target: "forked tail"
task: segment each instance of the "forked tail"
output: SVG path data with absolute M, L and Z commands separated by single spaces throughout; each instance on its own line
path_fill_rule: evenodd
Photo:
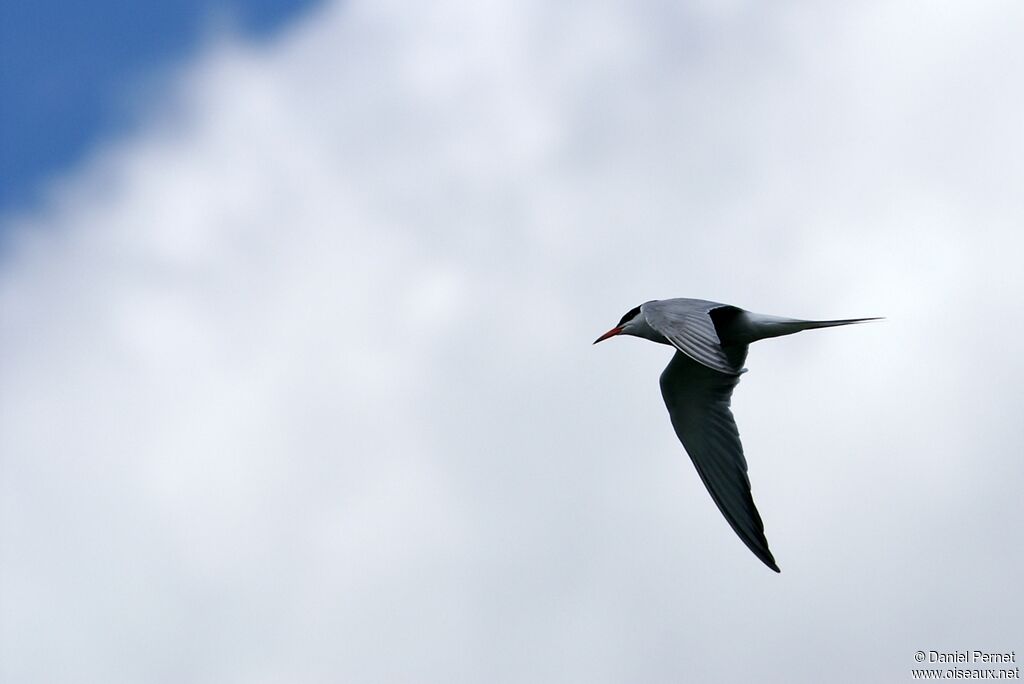
M 790 334 L 801 331 L 811 329 L 831 327 L 847 325 L 876 320 L 883 320 L 883 317 L 866 317 L 868 318 L 845 319 L 818 321 L 806 321 L 795 319 L 786 319 L 778 325 L 787 331 L 779 334 Z
M 724 311 L 718 316 L 719 310 L 713 311 L 712 316 L 720 339 L 723 345 L 740 344 L 748 344 L 755 341 L 772 337 L 788 335 L 806 330 L 849 325 L 868 321 L 883 320 L 883 317 L 875 317 L 814 321 L 787 318 L 754 313 L 736 309 Z

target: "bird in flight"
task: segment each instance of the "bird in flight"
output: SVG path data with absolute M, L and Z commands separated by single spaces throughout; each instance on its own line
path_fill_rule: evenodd
M 719 509 L 741 540 L 763 563 L 776 572 L 780 572 L 766 540 L 763 523 L 752 498 L 747 466 L 734 417 L 730 409 L 731 395 L 743 372 L 749 344 L 762 339 L 792 334 L 805 330 L 845 325 L 878 319 L 872 318 L 814 321 L 786 318 L 753 313 L 734 306 L 697 299 L 676 298 L 649 301 L 628 311 L 614 328 L 600 336 L 594 344 L 618 335 L 631 335 L 674 347 L 676 352 L 660 377 L 660 386 L 675 433 L 690 456 L 698 473 Z

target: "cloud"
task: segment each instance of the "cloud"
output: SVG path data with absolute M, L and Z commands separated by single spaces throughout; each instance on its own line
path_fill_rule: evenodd
M 12 238 L 0 272 L 0 501 L 0 674 L 8 681 L 821 681 L 906 677 L 916 649 L 1009 649 L 1018 623 L 1020 432 L 1012 412 L 1023 373 L 1015 342 L 1024 289 L 1018 269 L 1023 101 L 1010 80 L 1024 53 L 1008 28 L 1021 11 L 1010 3 L 941 4 L 877 3 L 825 8 L 789 2 L 769 11 L 751 3 L 663 5 L 329 3 L 268 44 L 223 38 L 166 81 L 146 125 L 54 184 L 45 211 L 5 219 Z M 782 575 L 761 568 L 722 521 L 669 428 L 656 384 L 667 350 L 628 341 L 592 349 L 588 342 L 641 300 L 671 296 L 709 297 L 769 313 L 810 317 L 888 315 L 887 323 L 800 335 L 755 346 L 734 402 L 757 498 Z

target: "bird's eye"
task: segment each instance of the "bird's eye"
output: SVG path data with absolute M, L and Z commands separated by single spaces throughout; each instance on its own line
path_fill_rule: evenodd
M 634 318 L 640 311 L 641 306 L 637 306 L 625 314 L 618 323 L 618 327 L 621 327 L 630 320 Z

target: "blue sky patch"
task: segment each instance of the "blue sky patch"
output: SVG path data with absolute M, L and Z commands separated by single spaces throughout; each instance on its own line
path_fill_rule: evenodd
M 98 0 L 84 4 L 59 0 L 5 0 L 0 7 L 0 213 L 29 206 L 37 199 L 46 178 L 73 165 L 87 154 L 97 140 L 116 132 L 123 123 L 122 105 L 126 90 L 148 71 L 170 64 L 197 47 L 210 18 L 225 13 L 244 36 L 268 36 L 288 20 L 315 4 L 316 0 L 185 0 L 146 2 L 126 0 Z

